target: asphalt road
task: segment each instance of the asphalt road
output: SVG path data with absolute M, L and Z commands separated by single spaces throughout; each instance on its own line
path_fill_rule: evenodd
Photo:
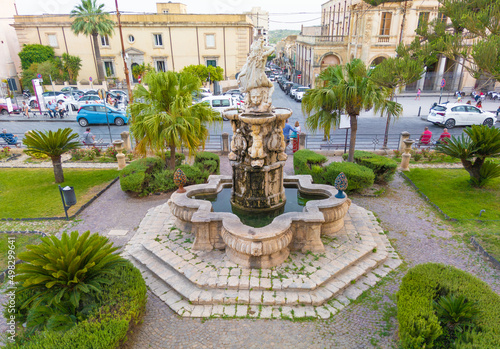
M 436 126 L 424 120 L 419 117 L 419 109 L 422 117 L 426 117 L 432 104 L 439 100 L 439 94 L 431 97 L 423 97 L 417 101 L 413 96 L 399 97 L 397 101 L 403 105 L 403 116 L 390 123 L 389 138 L 394 143 L 402 131 L 409 131 L 412 139 L 417 139 L 427 125 L 436 139 L 442 132 L 442 127 Z M 38 116 L 34 121 L 28 120 L 6 122 L 10 117 L 0 117 L 0 129 L 6 128 L 10 132 L 21 136 L 28 130 L 56 130 L 60 128 L 69 127 L 79 134 L 83 134 L 84 129 L 76 123 L 76 112 L 71 112 L 69 117 L 64 120 L 53 120 Z M 386 119 L 376 115 L 371 111 L 363 111 L 359 117 L 358 128 L 358 140 L 370 141 L 376 138 L 381 142 L 384 134 Z M 277 107 L 284 107 L 292 109 L 293 113 L 290 119 L 291 124 L 298 120 L 304 133 L 313 134 L 305 129 L 305 117 L 301 110 L 301 103 L 294 101 L 282 91 L 276 82 L 273 97 L 273 105 Z M 229 122 L 225 121 L 220 124 L 210 126 L 210 132 L 212 136 L 211 142 L 219 142 L 219 135 L 225 132 L 232 134 L 232 130 Z M 95 125 L 90 127 L 94 134 L 108 142 L 110 138 L 107 125 Z M 110 125 L 111 139 L 118 139 L 121 132 L 129 129 L 128 125 L 120 126 Z M 495 112 L 499 105 L 499 101 L 485 100 L 483 104 L 483 109 Z M 338 130 L 333 133 L 336 139 L 345 138 L 345 130 Z M 464 127 L 456 127 L 450 130 L 451 135 L 457 135 L 462 133 Z M 442 101 L 456 101 L 449 93 L 442 96 Z M 500 121 L 495 126 L 500 128 Z M 323 134 L 318 131 L 318 137 Z M 465 102 L 470 98 L 464 98 Z

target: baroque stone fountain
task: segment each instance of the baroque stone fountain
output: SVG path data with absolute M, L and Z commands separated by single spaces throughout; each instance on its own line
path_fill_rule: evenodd
M 167 203 L 150 210 L 126 248 L 124 253 L 142 272 L 151 290 L 180 315 L 194 317 L 219 316 L 289 317 L 315 317 L 328 318 L 401 263 L 372 213 L 352 204 L 348 197 L 336 198 L 337 190 L 333 186 L 314 184 L 311 176 L 285 176 L 283 170 L 287 157 L 282 129 L 292 113 L 290 109 L 273 107 L 271 101 L 273 86 L 264 73 L 266 58 L 273 50 L 258 39 L 252 46 L 249 57 L 239 76 L 240 91 L 246 93 L 244 110 L 231 109 L 224 112 L 224 117 L 231 121 L 233 132 L 231 151 L 228 156 L 233 171 L 232 176 L 210 176 L 207 184 L 187 186 L 184 193 L 174 192 Z M 307 201 L 299 211 L 286 212 L 287 201 L 298 198 L 285 196 L 286 189 L 293 186 L 303 195 L 316 195 L 316 199 Z M 230 209 L 216 212 L 213 204 L 202 197 L 219 195 L 230 189 Z M 242 224 L 243 217 L 269 215 L 275 218 L 270 223 L 260 227 Z

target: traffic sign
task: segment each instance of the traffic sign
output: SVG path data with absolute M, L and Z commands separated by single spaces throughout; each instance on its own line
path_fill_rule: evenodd
M 41 74 L 37 74 L 37 78 L 40 79 L 42 78 L 42 75 Z
M 446 84 L 446 82 L 444 78 L 443 78 L 441 82 L 441 88 L 444 88 Z
M 92 77 L 89 77 L 89 81 L 92 82 L 93 81 Z
M 138 76 L 138 82 L 141 83 L 142 79 L 142 77 L 140 76 Z
M 301 74 L 298 74 L 297 77 L 299 80 L 301 78 Z

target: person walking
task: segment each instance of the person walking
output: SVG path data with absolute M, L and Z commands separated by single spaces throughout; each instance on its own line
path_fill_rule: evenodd
M 287 148 L 290 142 L 290 131 L 293 131 L 293 127 L 288 123 L 288 121 L 287 119 L 285 125 L 283 128 L 283 133 L 285 140 Z
M 481 109 L 482 107 L 482 102 L 483 101 L 479 100 L 476 105 L 476 107 Z
M 23 109 L 23 113 L 29 120 L 29 115 L 30 109 L 28 105 L 23 100 L 22 111 Z
M 296 121 L 294 126 L 292 134 L 292 135 L 289 137 L 293 139 L 293 146 L 292 148 L 294 153 L 299 150 L 299 139 L 301 130 L 300 126 L 299 121 Z
M 417 94 L 415 100 L 418 100 L 416 99 L 420 100 L 421 89 L 419 88 L 418 87 Z

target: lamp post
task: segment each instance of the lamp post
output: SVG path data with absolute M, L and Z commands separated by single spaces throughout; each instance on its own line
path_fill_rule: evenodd
M 118 9 L 118 0 L 115 0 L 116 9 L 117 17 L 118 24 L 121 42 L 122 50 L 122 57 L 124 64 L 124 71 L 126 79 L 129 98 L 129 103 L 133 102 L 133 98 L 132 93 L 129 76 L 129 72 L 126 60 L 124 45 L 123 38 L 122 30 L 121 26 L 120 13 Z

